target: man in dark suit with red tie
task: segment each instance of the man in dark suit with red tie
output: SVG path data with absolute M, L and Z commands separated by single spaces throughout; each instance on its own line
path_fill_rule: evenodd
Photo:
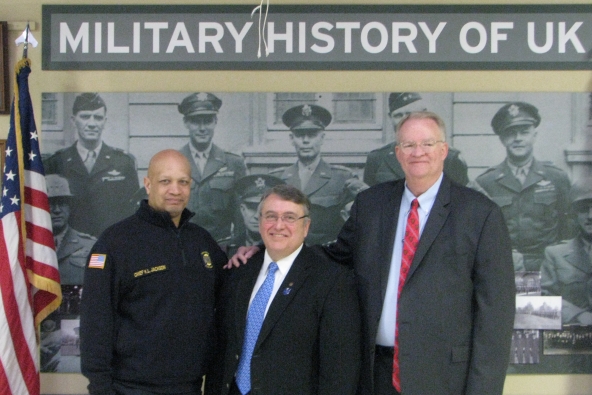
M 281 184 L 264 193 L 259 208 L 259 229 L 265 248 L 250 259 L 249 264 L 231 272 L 229 280 L 225 283 L 224 322 L 220 335 L 224 346 L 219 363 L 223 360 L 223 378 L 215 385 L 207 380 L 219 381 L 211 376 L 206 380 L 207 394 L 236 395 L 355 395 L 357 387 L 360 365 L 361 318 L 355 280 L 352 271 L 330 260 L 321 252 L 303 244 L 310 227 L 310 202 L 306 195 L 293 186 Z
M 428 112 L 417 112 L 405 116 L 397 126 L 396 155 L 405 173 L 405 179 L 380 184 L 359 193 L 351 209 L 350 214 L 335 243 L 324 247 L 325 252 L 335 260 L 353 267 L 356 274 L 362 312 L 362 368 L 358 395 L 501 395 L 508 365 L 515 304 L 514 273 L 509 235 L 500 208 L 482 194 L 453 182 L 442 172 L 448 151 L 444 123 L 438 115 Z M 405 233 L 410 212 L 416 210 L 419 222 L 419 240 L 408 268 L 403 261 Z M 247 254 L 244 249 L 232 262 L 237 263 Z M 398 347 L 397 359 L 393 356 L 395 343 Z M 416 209 L 410 205 L 415 199 L 419 203 Z

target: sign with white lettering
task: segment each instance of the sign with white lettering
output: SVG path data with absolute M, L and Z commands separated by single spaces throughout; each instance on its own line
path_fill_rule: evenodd
M 268 9 L 237 5 L 43 5 L 43 70 L 191 70 L 357 70 L 528 69 L 535 70 L 558 69 L 592 70 L 592 5 L 283 5 L 271 5 Z

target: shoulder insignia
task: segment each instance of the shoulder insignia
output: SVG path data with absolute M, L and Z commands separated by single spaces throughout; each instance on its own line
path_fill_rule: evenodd
M 106 254 L 92 254 L 89 260 L 88 267 L 88 268 L 103 269 L 105 265 L 106 261 Z
M 201 253 L 204 264 L 204 267 L 207 269 L 213 269 L 213 264 L 210 257 L 209 252 L 205 251 Z

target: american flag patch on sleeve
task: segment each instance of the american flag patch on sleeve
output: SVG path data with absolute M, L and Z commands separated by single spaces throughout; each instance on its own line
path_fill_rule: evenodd
M 105 265 L 106 259 L 106 254 L 92 254 L 89 261 L 88 267 L 91 268 L 103 269 Z

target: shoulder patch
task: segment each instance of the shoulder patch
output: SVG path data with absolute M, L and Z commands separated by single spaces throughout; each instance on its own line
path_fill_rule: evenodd
M 89 268 L 104 269 L 104 268 L 106 261 L 106 254 L 92 254 L 89 260 L 88 266 Z

